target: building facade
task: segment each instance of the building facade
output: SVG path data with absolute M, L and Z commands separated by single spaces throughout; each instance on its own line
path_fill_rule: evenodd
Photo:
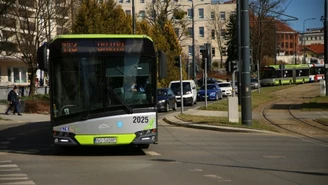
M 29 76 L 30 74 L 27 64 L 23 60 L 25 56 L 29 57 L 33 54 L 25 52 L 29 50 L 25 47 L 35 47 L 29 51 L 35 51 L 44 42 L 52 39 L 55 35 L 70 32 L 66 29 L 69 22 L 71 13 L 71 9 L 67 9 L 67 7 L 73 7 L 71 3 L 78 2 L 78 0 L 36 1 L 25 1 L 18 0 L 14 1 L 0 1 L 0 5 L 4 9 L 0 17 L 0 86 L 5 87 L 16 85 L 21 86 L 30 86 Z M 44 73 L 38 70 L 37 74 L 38 80 L 44 77 Z M 28 46 L 23 45 L 28 43 Z
M 226 30 L 226 26 L 229 21 L 230 15 L 236 13 L 236 1 L 229 1 L 221 2 L 213 0 L 175 0 L 169 5 L 173 8 L 179 8 L 185 12 L 188 23 L 187 34 L 184 36 L 180 37 L 180 43 L 185 54 L 190 62 L 192 61 L 193 38 L 192 36 L 194 27 L 194 32 L 195 56 L 200 59 L 200 50 L 204 49 L 204 45 L 211 42 L 212 61 L 222 63 L 220 62 L 225 62 L 227 53 L 226 52 L 226 42 L 225 38 Z M 137 15 L 137 19 L 139 20 L 145 17 L 147 12 L 147 7 L 152 7 L 157 2 L 153 0 L 134 0 L 135 14 Z M 128 14 L 132 14 L 132 0 L 116 0 L 118 5 L 121 5 L 123 10 Z M 178 25 L 175 29 L 176 34 L 180 36 L 183 31 Z M 194 10 L 194 16 L 192 17 L 192 10 Z M 194 25 L 192 25 L 192 18 L 194 19 Z M 220 38 L 218 40 L 217 32 Z M 222 54 L 222 61 L 221 60 L 221 52 Z

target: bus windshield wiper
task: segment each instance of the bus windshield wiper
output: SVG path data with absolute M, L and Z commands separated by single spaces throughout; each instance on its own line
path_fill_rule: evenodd
M 115 98 L 117 100 L 124 105 L 130 115 L 131 114 L 133 113 L 133 108 L 132 110 L 131 106 L 129 106 L 126 102 L 122 100 L 119 96 L 112 88 L 108 86 L 107 88 L 109 91 Z

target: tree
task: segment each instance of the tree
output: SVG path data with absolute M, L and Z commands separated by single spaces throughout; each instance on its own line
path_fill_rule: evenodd
M 275 33 L 270 35 L 270 31 L 272 34 L 272 30 L 275 30 L 275 23 L 277 19 L 282 15 L 278 14 L 284 11 L 283 5 L 288 0 L 250 0 L 250 17 L 251 35 L 252 39 L 251 42 L 251 46 L 253 51 L 253 55 L 252 57 L 255 61 L 259 60 L 260 61 L 264 58 L 262 57 L 269 54 L 267 53 L 272 53 L 272 45 L 265 42 L 271 40 L 275 35 Z M 271 45 L 271 49 L 267 47 Z
M 238 48 L 237 33 L 236 16 L 236 14 L 231 14 L 230 17 L 229 22 L 227 25 L 227 46 L 227 50 L 228 56 L 225 65 L 226 71 L 228 71 L 229 66 L 229 62 L 227 61 L 233 61 L 238 60 Z
M 212 13 L 214 13 L 214 17 L 211 17 L 211 16 L 207 18 L 208 26 L 207 26 L 209 31 L 210 29 L 211 31 L 208 36 L 210 38 L 208 39 L 213 39 L 216 41 L 220 55 L 220 61 L 221 59 L 220 66 L 222 69 L 223 65 L 223 53 L 226 51 L 222 49 L 224 48 L 226 41 L 226 30 L 225 32 L 226 24 L 227 24 L 229 20 L 224 18 L 223 20 L 220 15 L 220 14 L 222 11 L 221 6 L 223 5 L 219 4 L 216 4 L 211 6 L 210 11 Z
M 81 4 L 77 12 L 76 18 L 73 24 L 72 33 L 87 33 L 92 34 L 90 33 L 105 34 L 125 34 L 132 33 L 132 29 L 131 24 L 132 24 L 130 16 L 126 15 L 122 8 L 116 4 L 113 0 L 109 0 L 105 2 L 101 3 L 95 0 L 84 0 Z
M 28 1 L 15 1 L 15 6 L 11 6 L 6 9 L 4 15 L 3 13 L 6 23 L 6 29 L 2 30 L 3 36 L 2 40 L 11 47 L 1 47 L 1 55 L 13 57 L 23 62 L 27 65 L 29 74 L 30 87 L 29 96 L 34 95 L 35 91 L 35 85 L 34 80 L 36 77 L 36 72 L 38 68 L 37 61 L 37 50 L 41 43 L 46 41 L 50 41 L 53 35 L 52 34 L 57 27 L 57 22 L 67 22 L 61 19 L 67 19 L 70 9 L 64 7 L 70 7 L 70 4 L 65 1 L 55 1 L 59 3 L 55 3 L 51 0 L 30 0 Z M 72 0 L 69 2 L 74 3 L 74 1 Z

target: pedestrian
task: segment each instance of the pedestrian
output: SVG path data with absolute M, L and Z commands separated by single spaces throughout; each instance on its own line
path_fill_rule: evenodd
M 20 102 L 17 91 L 18 91 L 18 87 L 16 86 L 14 86 L 12 90 L 8 93 L 8 96 L 9 106 L 6 111 L 5 114 L 8 115 L 9 110 L 11 110 L 13 106 L 14 108 L 13 114 L 18 113 L 19 116 L 23 115 L 20 113 L 19 106 Z

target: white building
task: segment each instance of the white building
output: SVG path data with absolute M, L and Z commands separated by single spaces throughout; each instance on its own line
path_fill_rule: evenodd
M 173 0 L 172 5 L 176 7 L 179 6 L 179 8 L 185 11 L 186 15 L 190 22 L 188 29 L 189 34 L 184 37 L 180 43 L 183 48 L 183 53 L 189 56 L 190 62 L 192 59 L 192 9 L 194 9 L 194 13 L 195 49 L 195 56 L 199 58 L 200 51 L 206 43 L 211 43 L 212 49 L 212 61 L 216 61 L 220 63 L 221 59 L 219 47 L 216 36 L 215 31 L 218 30 L 220 37 L 220 42 L 221 46 L 223 63 L 225 62 L 226 58 L 226 42 L 225 38 L 226 30 L 226 25 L 229 21 L 230 14 L 234 14 L 236 11 L 236 4 L 235 0 L 222 2 L 212 0 Z M 142 19 L 146 14 L 146 6 L 152 6 L 154 0 L 134 0 L 135 14 L 137 15 L 137 19 Z M 117 4 L 122 6 L 122 7 L 127 14 L 132 14 L 132 0 L 117 0 Z M 181 28 L 174 28 L 178 36 L 181 32 Z M 217 27 L 215 28 L 213 27 L 212 23 L 216 23 Z
M 305 33 L 299 35 L 299 43 L 302 45 L 321 44 L 324 44 L 324 28 L 308 28 Z

